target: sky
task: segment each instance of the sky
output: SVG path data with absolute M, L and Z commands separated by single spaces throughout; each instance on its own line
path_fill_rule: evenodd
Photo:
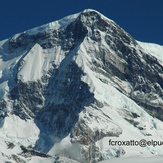
M 98 11 L 107 17 L 113 20 L 126 31 L 132 35 L 136 39 L 140 41 L 147 42 L 155 43 L 163 45 L 163 0 L 0 0 L 0 40 L 8 38 L 17 33 L 19 33 L 32 28 L 60 19 L 63 17 L 83 11 L 85 9 L 94 9 Z

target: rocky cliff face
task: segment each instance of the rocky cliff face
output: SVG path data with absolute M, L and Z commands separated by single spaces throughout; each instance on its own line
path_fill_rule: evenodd
M 144 136 L 149 135 L 154 137 L 162 131 L 163 109 L 163 64 L 156 57 L 146 53 L 140 45 L 127 33 L 114 22 L 108 19 L 96 11 L 92 10 L 87 10 L 74 16 L 67 18 L 67 24 L 61 25 L 63 21 L 59 21 L 60 26 L 56 28 L 56 26 L 49 28 L 47 24 L 41 28 L 27 31 L 2 42 L 0 51 L 1 55 L 1 74 L 0 85 L 1 93 L 0 110 L 1 132 L 5 129 L 6 119 L 15 116 L 21 121 L 35 124 L 38 131 L 32 140 L 24 135 L 19 137 L 24 141 L 18 141 L 10 135 L 10 139 L 15 143 L 18 142 L 23 145 L 22 152 L 22 159 L 28 162 L 26 158 L 30 159 L 35 155 L 44 157 L 44 153 L 50 154 L 45 156 L 58 162 L 61 161 L 63 156 L 81 162 L 95 162 L 125 154 L 126 149 L 120 148 L 114 148 L 107 146 L 104 140 L 108 138 L 116 138 L 136 130 L 136 134 Z M 24 149 L 29 155 L 24 158 L 23 154 Z M 149 152 L 158 151 L 152 148 Z M 131 127 L 125 129 L 126 124 Z M 57 158 L 50 158 L 56 154 Z M 163 136 L 159 134 L 160 139 Z M 28 139 L 29 143 L 25 143 Z M 30 149 L 26 148 L 30 145 Z M 41 152 L 38 154 L 36 150 Z M 162 121 L 153 118 L 155 117 Z

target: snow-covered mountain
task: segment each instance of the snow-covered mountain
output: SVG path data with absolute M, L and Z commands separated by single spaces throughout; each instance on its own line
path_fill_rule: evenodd
M 117 157 L 149 157 L 158 156 L 159 159 L 163 154 L 163 145 L 148 145 L 145 147 L 130 145 L 109 145 L 109 141 L 128 141 L 132 140 L 137 141 L 157 141 L 161 142 L 163 139 L 163 46 L 141 42 L 137 41 L 114 22 L 96 11 L 89 9 L 77 14 L 72 15 L 51 23 L 15 35 L 10 38 L 0 42 L 0 162 L 41 163 L 79 162 L 84 163 L 91 162 L 93 163 Z

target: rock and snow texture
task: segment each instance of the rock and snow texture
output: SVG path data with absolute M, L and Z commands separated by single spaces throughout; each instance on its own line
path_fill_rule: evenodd
M 135 40 L 114 22 L 96 11 L 89 9 L 77 14 L 66 17 L 58 21 L 41 26 L 16 35 L 6 40 L 0 42 L 0 152 L 0 162 L 21 162 L 25 163 L 48 162 L 72 162 L 77 163 L 96 162 L 104 160 L 111 161 L 111 158 L 120 157 L 124 160 L 143 156 L 142 160 L 146 157 L 156 159 L 152 156 L 158 156 L 158 162 L 163 154 L 163 146 L 148 146 L 143 148 L 136 146 L 109 146 L 109 140 L 122 141 L 128 141 L 132 140 L 139 141 L 142 139 L 159 141 L 163 141 L 163 56 L 163 50 L 162 46 L 140 42 Z

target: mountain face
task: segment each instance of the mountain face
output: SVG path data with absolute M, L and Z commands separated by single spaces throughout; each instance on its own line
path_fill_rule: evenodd
M 63 18 L 63 19 L 17 34 L 10 38 L 0 42 L 0 138 L 1 142 L 0 153 L 0 159 L 3 161 L 30 163 L 41 162 L 79 162 L 83 163 L 90 162 L 96 162 L 116 157 L 132 155 L 159 155 L 163 154 L 163 146 L 148 146 L 144 148 L 136 146 L 109 146 L 109 139 L 120 141 L 128 141 L 133 140 L 138 141 L 143 139 L 148 140 L 162 141 L 163 135 L 163 57 L 159 54 L 163 52 L 163 47 L 158 45 L 143 43 L 137 41 L 114 22 L 110 20 L 95 10 L 84 10 L 83 12 Z

